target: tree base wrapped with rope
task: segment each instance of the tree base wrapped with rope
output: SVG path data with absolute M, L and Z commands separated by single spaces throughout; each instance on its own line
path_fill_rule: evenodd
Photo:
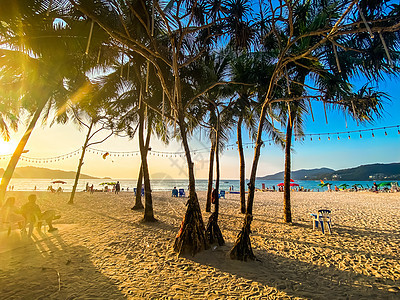
M 242 230 L 241 231 L 238 235 L 237 239 L 234 246 L 233 247 L 230 252 L 230 258 L 243 261 L 247 261 L 248 259 L 253 260 L 257 259 L 253 253 L 251 245 L 250 237 L 251 229 L 250 231 L 251 223 L 253 218 L 251 214 L 246 214 Z
M 209 245 L 205 235 L 205 228 L 201 213 L 200 207 L 197 199 L 197 195 L 194 193 L 188 201 L 188 207 L 184 218 L 181 224 L 180 229 L 176 237 L 174 245 L 174 251 L 179 254 L 187 253 L 191 253 L 193 256 L 197 253 L 201 251 L 209 248 Z
M 225 244 L 223 236 L 218 224 L 218 214 L 214 211 L 209 218 L 209 219 L 206 230 L 206 237 L 209 244 L 212 244 L 216 242 L 221 246 Z

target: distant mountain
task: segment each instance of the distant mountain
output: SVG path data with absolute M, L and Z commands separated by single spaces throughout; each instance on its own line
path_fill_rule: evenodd
M 389 164 L 376 164 L 362 165 L 357 167 L 339 170 L 334 170 L 326 168 L 293 171 L 291 174 L 293 180 L 330 180 L 349 181 L 388 180 L 400 180 L 400 163 L 391 163 Z M 256 178 L 259 180 L 283 180 L 283 171 L 275 174 Z
M 308 180 L 310 176 L 314 177 L 315 176 L 320 176 L 318 175 L 334 172 L 334 170 L 333 169 L 325 168 L 320 168 L 318 169 L 303 169 L 291 172 L 291 178 L 294 180 Z M 284 173 L 283 171 L 272 175 L 268 175 L 263 177 L 257 177 L 257 180 L 283 180 L 284 178 Z
M 375 164 L 363 165 L 353 168 L 339 170 L 329 174 L 326 174 L 325 176 L 327 180 L 342 180 L 346 181 L 357 180 L 393 180 L 400 180 L 400 163 L 392 163 L 390 164 Z
M 29 167 L 21 167 L 16 169 L 13 175 L 13 178 L 26 178 L 47 179 L 74 179 L 76 175 L 76 172 L 72 171 L 55 170 L 46 168 L 27 166 Z M 98 178 L 83 174 L 79 174 L 81 179 L 98 179 Z M 2 177 L 4 173 L 4 169 L 0 168 L 0 177 Z

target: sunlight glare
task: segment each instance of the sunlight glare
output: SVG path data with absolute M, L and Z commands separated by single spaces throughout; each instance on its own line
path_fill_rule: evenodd
M 17 145 L 16 141 L 12 140 L 11 140 L 7 142 L 1 139 L 0 140 L 0 155 L 3 155 L 12 154 L 17 146 Z

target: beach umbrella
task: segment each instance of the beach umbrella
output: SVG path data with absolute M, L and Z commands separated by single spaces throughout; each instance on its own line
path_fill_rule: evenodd
M 98 184 L 100 185 L 115 185 L 118 183 L 114 182 L 104 182 L 102 183 Z
M 53 183 L 51 184 L 66 184 L 67 182 L 60 180 L 56 180 L 51 182 Z
M 338 186 L 340 188 L 347 189 L 347 188 L 349 185 L 345 183 L 342 184 Z
M 324 187 L 328 185 L 329 184 L 331 184 L 327 182 L 325 183 L 321 183 L 317 185 L 323 187 Z
M 51 182 L 53 184 L 57 184 L 57 188 L 60 188 L 60 184 L 66 184 L 67 182 L 60 180 L 56 180 Z
M 299 186 L 299 184 L 295 183 L 291 183 L 290 186 Z
M 294 180 L 292 179 L 290 179 L 290 182 L 294 182 Z
M 284 186 L 284 183 L 280 183 L 276 185 L 278 186 L 281 187 L 279 186 Z
M 379 184 L 378 187 L 382 187 L 391 186 L 391 182 L 383 182 Z

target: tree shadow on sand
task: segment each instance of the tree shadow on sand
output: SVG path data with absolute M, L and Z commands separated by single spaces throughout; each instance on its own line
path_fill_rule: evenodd
M 0 254 L 0 294 L 2 299 L 73 299 L 77 298 L 82 299 L 124 299 L 116 284 L 109 278 L 105 276 L 91 263 L 90 250 L 82 246 L 73 246 L 65 244 L 61 237 L 57 232 L 52 234 L 35 231 L 34 231 L 32 238 L 25 237 L 21 237 L 21 241 L 20 246 Z
M 398 295 L 396 287 L 400 282 L 392 282 L 393 286 L 389 288 L 384 280 L 371 276 L 367 276 L 351 271 L 345 271 L 339 270 L 333 267 L 326 267 L 313 264 L 272 254 L 265 251 L 256 250 L 255 254 L 260 261 L 254 261 L 244 262 L 232 260 L 228 257 L 228 252 L 232 245 L 228 244 L 214 251 L 208 250 L 200 253 L 193 257 L 189 256 L 184 256 L 188 259 L 198 263 L 212 267 L 222 272 L 225 272 L 252 281 L 257 282 L 265 287 L 273 287 L 291 297 L 296 297 L 318 299 L 324 299 L 328 298 L 337 299 L 353 298 L 355 299 L 368 297 L 376 299 L 395 299 Z

